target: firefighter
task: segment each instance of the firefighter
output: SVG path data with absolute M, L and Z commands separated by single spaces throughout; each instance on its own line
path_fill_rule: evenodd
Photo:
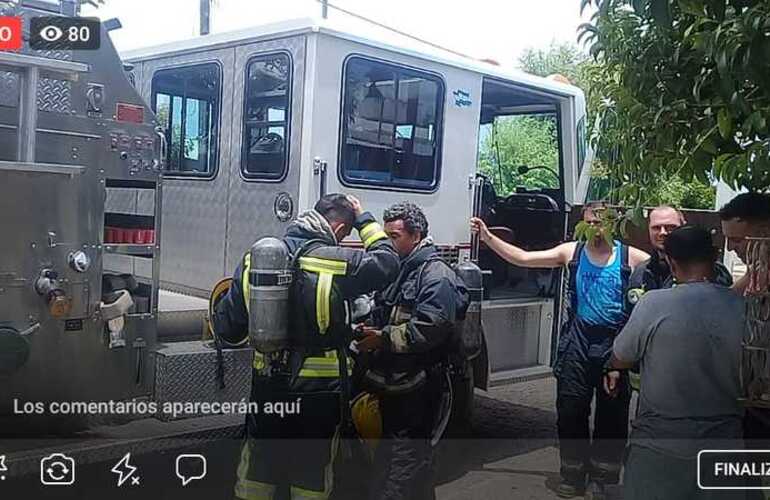
M 390 240 L 371 214 L 362 210 L 360 202 L 352 196 L 329 194 L 322 197 L 312 210 L 302 213 L 288 227 L 283 240 L 297 267 L 288 306 L 289 328 L 293 337 L 299 339 L 295 348 L 285 350 L 286 369 L 276 368 L 260 351 L 255 352 L 252 374 L 251 402 L 258 402 L 258 413 L 247 415 L 246 426 L 247 436 L 242 449 L 235 493 L 237 498 L 251 500 L 280 498 L 305 499 L 327 499 L 333 487 L 332 465 L 339 442 L 340 425 L 347 400 L 340 404 L 347 374 L 340 369 L 347 364 L 341 346 L 350 342 L 350 326 L 347 322 L 346 301 L 361 294 L 383 288 L 395 279 L 399 269 L 398 256 Z M 246 342 L 249 323 L 248 279 L 253 263 L 248 252 L 235 272 L 232 286 L 214 310 L 214 332 L 228 344 L 237 345 Z M 341 247 L 338 243 L 348 236 L 355 227 L 363 243 L 364 249 Z M 283 403 L 283 414 L 275 412 L 279 402 Z
M 627 294 L 627 299 L 631 307 L 637 303 L 639 299 L 645 292 L 656 289 L 669 288 L 674 284 L 674 278 L 664 255 L 664 243 L 667 236 L 675 229 L 685 224 L 685 218 L 681 211 L 670 206 L 663 205 L 650 210 L 648 217 L 648 225 L 649 239 L 654 251 L 650 258 L 635 268 L 629 280 L 629 290 Z M 715 277 L 716 283 L 728 287 L 732 286 L 732 278 L 725 266 L 719 262 L 715 262 Z
M 518 266 L 536 268 L 551 268 L 567 266 L 570 272 L 567 305 L 567 319 L 561 328 L 554 371 L 557 381 L 557 425 L 560 442 L 561 480 L 557 492 L 560 497 L 567 498 L 585 493 L 585 499 L 604 499 L 604 485 L 618 483 L 622 455 L 628 433 L 628 417 L 630 394 L 626 375 L 618 382 L 617 398 L 611 398 L 603 389 L 603 367 L 609 356 L 613 340 L 628 317 L 623 296 L 632 270 L 650 256 L 644 252 L 616 241 L 611 246 L 605 238 L 601 226 L 600 212 L 606 207 L 599 203 L 590 203 L 583 208 L 583 222 L 599 229 L 595 237 L 587 242 L 567 242 L 545 251 L 527 251 L 505 242 L 491 233 L 483 221 L 477 218 L 471 219 L 471 228 L 487 246 L 507 261 Z M 589 419 L 594 393 L 596 397 L 592 443 L 589 431 Z
M 664 248 L 664 243 L 667 237 L 672 231 L 686 223 L 685 218 L 681 211 L 671 206 L 661 205 L 651 210 L 648 215 L 648 230 L 650 243 L 654 250 L 650 258 L 636 267 L 630 277 L 626 297 L 628 307 L 630 311 L 645 293 L 651 290 L 670 288 L 675 284 L 673 275 L 665 257 Z M 715 283 L 728 287 L 732 286 L 732 278 L 729 272 L 723 264 L 716 260 L 714 274 Z M 639 378 L 637 366 L 629 372 L 631 385 L 634 390 L 639 391 Z
M 401 259 L 401 271 L 397 280 L 376 298 L 374 326 L 365 328 L 364 337 L 356 342 L 356 350 L 370 353 L 362 383 L 365 389 L 378 397 L 382 423 L 382 436 L 375 453 L 374 477 L 370 486 L 369 500 L 418 500 L 435 498 L 433 472 L 433 447 L 446 425 L 451 408 L 449 363 L 457 340 L 458 323 L 464 316 L 469 304 L 468 291 L 453 269 L 438 256 L 425 215 L 419 207 L 409 202 L 394 204 L 383 213 L 385 228 Z

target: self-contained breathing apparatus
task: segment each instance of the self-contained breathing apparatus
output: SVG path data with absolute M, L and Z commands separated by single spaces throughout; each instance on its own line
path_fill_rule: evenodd
M 470 302 L 464 317 L 457 318 L 452 337 L 449 341 L 446 360 L 434 366 L 432 378 L 441 380 L 443 388 L 436 419 L 433 423 L 430 439 L 432 446 L 436 446 L 447 428 L 456 398 L 453 380 L 458 375 L 465 376 L 464 370 L 470 369 L 467 361 L 477 356 L 482 351 L 481 301 L 483 293 L 482 272 L 475 263 L 467 261 L 456 264 L 452 269 L 468 290 Z M 368 450 L 372 455 L 382 432 L 382 425 L 379 407 L 379 395 L 388 394 L 395 395 L 412 391 L 428 381 L 427 372 L 421 371 L 410 376 L 406 373 L 396 375 L 380 373 L 366 368 L 362 374 L 364 386 L 368 387 L 368 392 L 361 393 L 353 401 L 352 416 L 359 435 L 368 444 Z M 406 310 L 402 311 L 398 306 L 396 296 L 385 298 L 387 309 L 394 308 L 388 321 L 400 324 L 409 320 L 411 312 Z M 368 313 L 373 312 L 369 302 L 355 305 L 353 317 L 365 323 L 374 320 Z M 423 263 L 417 272 L 416 289 L 420 289 L 423 274 L 428 264 L 439 260 L 447 265 L 440 257 L 434 257 Z M 361 333 L 354 331 L 354 339 L 361 338 Z M 369 364 L 365 358 L 363 365 Z M 400 288 L 400 280 L 396 287 Z
M 302 367 L 307 346 L 302 337 L 304 332 L 297 331 L 296 324 L 292 328 L 291 311 L 294 289 L 301 282 L 296 275 L 299 271 L 298 263 L 301 256 L 314 246 L 320 244 L 320 240 L 310 240 L 304 243 L 292 255 L 283 241 L 273 237 L 265 237 L 255 242 L 249 251 L 250 270 L 247 282 L 249 302 L 249 345 L 265 357 L 265 376 L 288 375 L 292 381 L 296 379 Z
M 483 339 L 481 316 L 481 307 L 483 296 L 483 274 L 478 265 L 471 261 L 465 261 L 457 264 L 453 268 L 458 277 L 464 282 L 469 294 L 470 302 L 464 320 L 460 322 L 458 340 L 461 351 L 466 358 L 471 359 L 477 356 L 481 352 Z
M 292 385 L 300 373 L 312 343 L 304 337 L 306 329 L 298 319 L 301 314 L 291 310 L 292 304 L 302 300 L 300 293 L 301 283 L 300 258 L 313 248 L 324 243 L 320 240 L 307 240 L 292 255 L 283 241 L 272 237 L 265 237 L 254 243 L 249 252 L 250 269 L 248 282 L 242 285 L 249 288 L 249 328 L 249 345 L 264 356 L 265 377 L 280 376 L 288 377 Z M 335 345 L 340 379 L 340 408 L 342 436 L 352 436 L 354 431 L 351 414 L 351 385 L 348 372 L 348 359 L 342 338 L 339 345 Z M 343 439 L 342 448 L 343 457 L 349 458 L 352 452 Z
M 248 332 L 250 346 L 274 361 L 277 354 L 288 349 L 292 345 L 289 329 L 290 290 L 293 279 L 292 259 L 284 242 L 274 237 L 266 237 L 259 240 L 252 245 L 249 256 L 251 267 L 248 279 L 249 295 L 249 307 Z

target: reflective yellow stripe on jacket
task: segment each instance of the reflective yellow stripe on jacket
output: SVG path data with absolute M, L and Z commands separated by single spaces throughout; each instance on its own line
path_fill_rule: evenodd
M 384 232 L 379 224 L 375 222 L 370 222 L 360 229 L 359 234 L 365 248 L 368 248 L 371 244 L 382 239 L 387 238 L 387 234 Z
M 316 273 L 318 277 L 316 289 L 316 317 L 319 333 L 323 335 L 328 329 L 331 319 L 331 294 L 334 276 L 345 276 L 347 269 L 347 262 L 343 261 L 313 257 L 300 257 L 299 262 L 300 267 L 303 271 Z M 327 351 L 325 357 L 310 357 L 306 359 L 299 374 L 300 377 L 322 378 L 327 377 L 339 377 L 339 361 L 336 351 Z M 250 294 L 248 280 L 250 269 L 250 254 L 245 254 L 242 278 L 243 297 L 248 311 Z M 265 366 L 264 357 L 261 353 L 255 351 L 253 368 L 261 371 Z
M 242 294 L 245 304 L 247 312 L 249 309 L 250 295 L 249 276 L 251 263 L 250 260 L 250 252 L 245 255 L 243 269 L 241 277 L 242 290 Z
M 347 266 L 347 262 L 343 261 L 311 257 L 299 257 L 300 268 L 304 271 L 311 272 L 318 274 L 318 279 L 316 289 L 316 318 L 319 331 L 321 335 L 325 334 L 329 326 L 331 318 L 330 305 L 330 300 L 334 275 L 343 276 L 346 274 Z
M 334 378 L 339 377 L 339 362 L 336 350 L 325 351 L 325 357 L 308 357 L 303 364 L 303 368 L 299 371 L 299 377 L 314 378 Z M 257 370 L 262 370 L 265 366 L 264 355 L 256 350 L 254 354 L 253 368 Z M 348 365 L 348 373 L 352 375 L 352 368 Z
M 320 334 L 325 334 L 330 324 L 330 302 L 333 280 L 333 275 L 344 276 L 347 270 L 347 262 L 336 260 L 311 257 L 301 257 L 299 261 L 301 270 L 318 274 L 318 278 L 316 290 L 316 319 Z M 241 279 L 242 283 L 242 293 L 247 311 L 249 310 L 250 294 L 249 280 L 250 266 L 250 253 L 245 256 Z

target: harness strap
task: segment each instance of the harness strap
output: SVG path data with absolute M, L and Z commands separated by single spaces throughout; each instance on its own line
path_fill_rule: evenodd
M 326 334 L 331 321 L 331 295 L 334 276 L 344 276 L 347 271 L 347 262 L 337 260 L 307 257 L 299 257 L 299 268 L 304 271 L 316 273 L 318 277 L 316 289 L 316 320 L 320 335 Z

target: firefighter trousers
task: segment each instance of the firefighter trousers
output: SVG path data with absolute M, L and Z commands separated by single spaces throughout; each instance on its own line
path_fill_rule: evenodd
M 383 435 L 375 454 L 374 476 L 368 500 L 435 500 L 434 481 L 434 451 L 430 441 L 439 406 L 441 395 L 440 381 L 433 381 L 429 376 L 429 380 L 423 387 L 402 395 L 382 395 L 380 402 L 383 424 Z
M 252 401 L 258 403 L 258 413 L 247 415 L 246 428 L 246 439 L 243 443 L 235 490 L 236 498 L 244 500 L 302 500 L 307 499 L 324 500 L 329 498 L 333 485 L 333 465 L 339 444 L 340 432 L 340 393 L 336 388 L 338 379 L 301 379 L 290 388 L 285 380 L 254 376 L 252 386 Z
M 611 349 L 615 331 L 608 329 L 589 327 L 576 321 L 562 335 L 559 342 L 559 350 L 555 373 L 557 381 L 557 423 L 560 446 L 561 472 L 562 480 L 579 487 L 585 484 L 586 479 L 603 484 L 616 484 L 619 479 L 622 460 L 628 436 L 629 406 L 631 394 L 627 372 L 622 372 L 616 397 L 610 397 L 603 388 L 603 368 Z M 591 402 L 595 399 L 592 436 L 590 430 Z

